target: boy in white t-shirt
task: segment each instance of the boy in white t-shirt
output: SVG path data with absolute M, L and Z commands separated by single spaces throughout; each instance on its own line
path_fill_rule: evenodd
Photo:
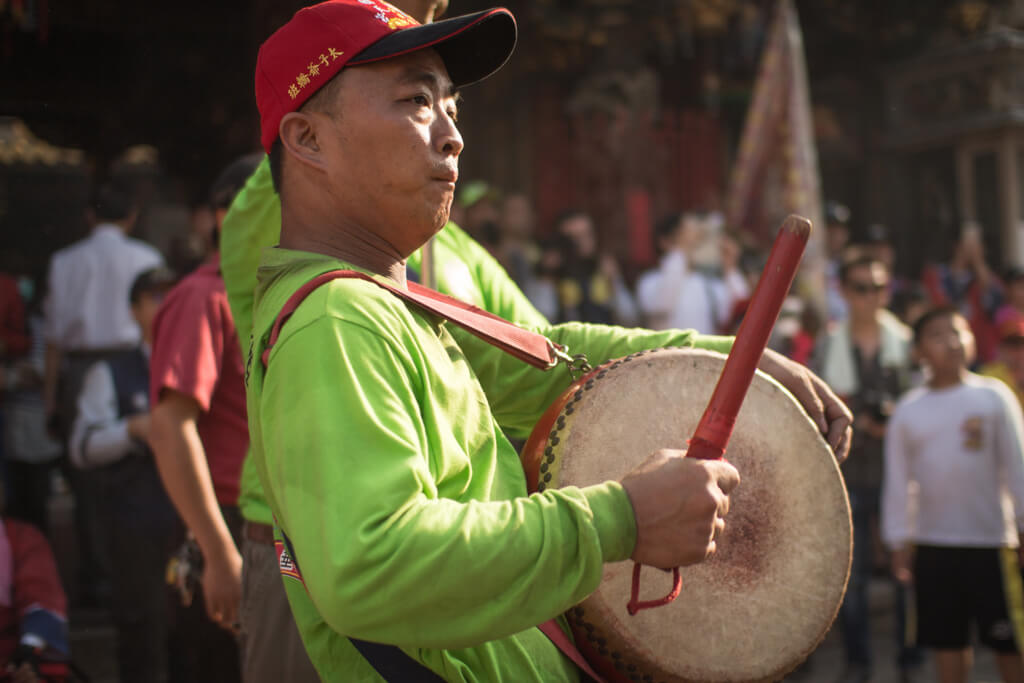
M 1000 381 L 970 373 L 967 368 L 973 357 L 974 343 L 967 321 L 953 308 L 939 308 L 925 313 L 914 326 L 915 351 L 930 373 L 926 384 L 905 394 L 891 416 L 885 443 L 885 471 L 882 502 L 882 536 L 893 551 L 892 568 L 897 579 L 915 587 L 919 644 L 934 650 L 941 683 L 967 683 L 972 660 L 970 628 L 975 623 L 982 643 L 994 650 L 1005 683 L 1024 682 L 1024 663 L 1018 643 L 1024 632 L 1022 596 L 1018 529 L 1024 529 L 1024 457 L 1021 412 L 1012 393 Z

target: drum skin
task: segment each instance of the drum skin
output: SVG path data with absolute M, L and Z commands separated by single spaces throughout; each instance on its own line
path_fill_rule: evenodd
M 734 683 L 778 680 L 801 662 L 818 645 L 836 617 L 847 584 L 852 554 L 852 530 L 847 493 L 837 463 L 819 431 L 792 396 L 775 381 L 758 372 L 746 396 L 724 457 L 738 469 L 742 483 L 732 492 L 725 530 L 717 540 L 717 553 L 703 563 L 682 568 L 682 594 L 671 604 L 629 615 L 625 607 L 630 596 L 633 562 L 606 563 L 601 584 L 593 594 L 567 613 L 577 645 L 594 667 L 610 680 L 673 683 Z M 659 448 L 684 448 L 699 421 L 724 364 L 724 355 L 695 349 L 662 349 L 640 353 L 608 363 L 582 378 L 548 409 L 524 448 L 523 460 L 531 490 L 568 486 L 585 486 L 619 479 Z M 671 589 L 671 574 L 645 567 L 642 576 L 640 600 L 659 599 Z

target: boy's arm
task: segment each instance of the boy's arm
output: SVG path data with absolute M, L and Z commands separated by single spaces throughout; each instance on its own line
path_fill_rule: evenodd
M 906 427 L 900 422 L 898 409 L 890 420 L 884 442 L 884 475 L 883 482 L 881 520 L 883 542 L 892 549 L 891 570 L 895 579 L 906 586 L 912 582 L 910 534 L 908 515 L 908 498 L 909 472 L 907 463 L 908 447 L 905 431 Z
M 70 457 L 74 466 L 85 469 L 106 465 L 121 459 L 141 447 L 135 436 L 135 428 L 146 416 L 124 419 L 118 417 L 117 399 L 113 379 L 108 365 L 104 362 L 98 362 L 89 369 L 85 377 L 77 402 L 77 415 L 73 425 L 70 443 Z
M 906 425 L 903 424 L 902 414 L 898 408 L 890 420 L 884 441 L 884 473 L 881 506 L 881 531 L 883 543 L 894 550 L 905 547 L 911 540 L 908 516 L 908 488 L 910 481 L 907 459 L 909 446 L 906 435 Z

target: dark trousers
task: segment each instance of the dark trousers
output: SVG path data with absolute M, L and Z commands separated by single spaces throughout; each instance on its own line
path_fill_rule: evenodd
M 196 592 L 189 608 L 176 603 L 172 639 L 176 655 L 171 668 L 171 680 L 175 683 L 241 683 L 241 657 L 236 637 L 207 617 L 201 586 Z M 237 547 L 241 549 L 243 520 L 236 506 L 222 506 L 221 511 Z M 184 539 L 184 529 L 179 528 L 179 541 Z
M 72 466 L 66 455 L 61 461 L 63 472 L 75 499 L 75 529 L 78 545 L 77 586 L 73 586 L 69 592 L 79 604 L 104 607 L 112 597 L 114 574 L 111 557 L 110 539 L 107 534 L 109 523 L 101 519 L 104 512 L 100 509 L 103 504 L 99 499 L 104 485 L 97 470 L 81 470 Z M 136 350 L 114 349 L 99 349 L 91 351 L 71 351 L 64 354 L 58 387 L 57 410 L 51 427 L 66 447 L 77 412 L 77 403 L 87 372 L 96 362 L 120 357 L 125 354 L 135 354 Z
M 47 506 L 50 494 L 51 480 L 55 467 L 55 463 L 29 463 L 11 459 L 7 459 L 4 463 L 6 490 L 6 505 L 4 515 L 33 524 L 45 534 L 49 533 Z
M 849 486 L 848 491 L 851 508 L 854 542 L 851 572 L 846 594 L 838 616 L 848 665 L 869 668 L 873 666 L 871 646 L 871 625 L 868 589 L 874 570 L 874 547 L 872 530 L 879 513 L 879 489 L 872 487 Z M 905 588 L 893 581 L 895 591 L 896 635 L 898 642 L 898 665 L 903 669 L 915 667 L 922 663 L 923 655 L 906 633 L 907 596 Z
M 98 517 L 107 538 L 112 568 L 112 614 L 117 632 L 117 656 L 120 681 L 168 681 L 170 596 L 165 580 L 165 573 L 176 526 L 176 514 L 164 490 L 152 457 L 147 455 L 128 455 L 120 461 L 93 471 Z

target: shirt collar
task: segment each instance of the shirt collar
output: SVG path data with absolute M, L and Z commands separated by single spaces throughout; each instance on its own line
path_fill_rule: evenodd
M 121 237 L 125 236 L 124 230 L 119 226 L 113 223 L 99 223 L 93 228 L 92 233 L 93 236 L 109 235 L 115 235 Z

